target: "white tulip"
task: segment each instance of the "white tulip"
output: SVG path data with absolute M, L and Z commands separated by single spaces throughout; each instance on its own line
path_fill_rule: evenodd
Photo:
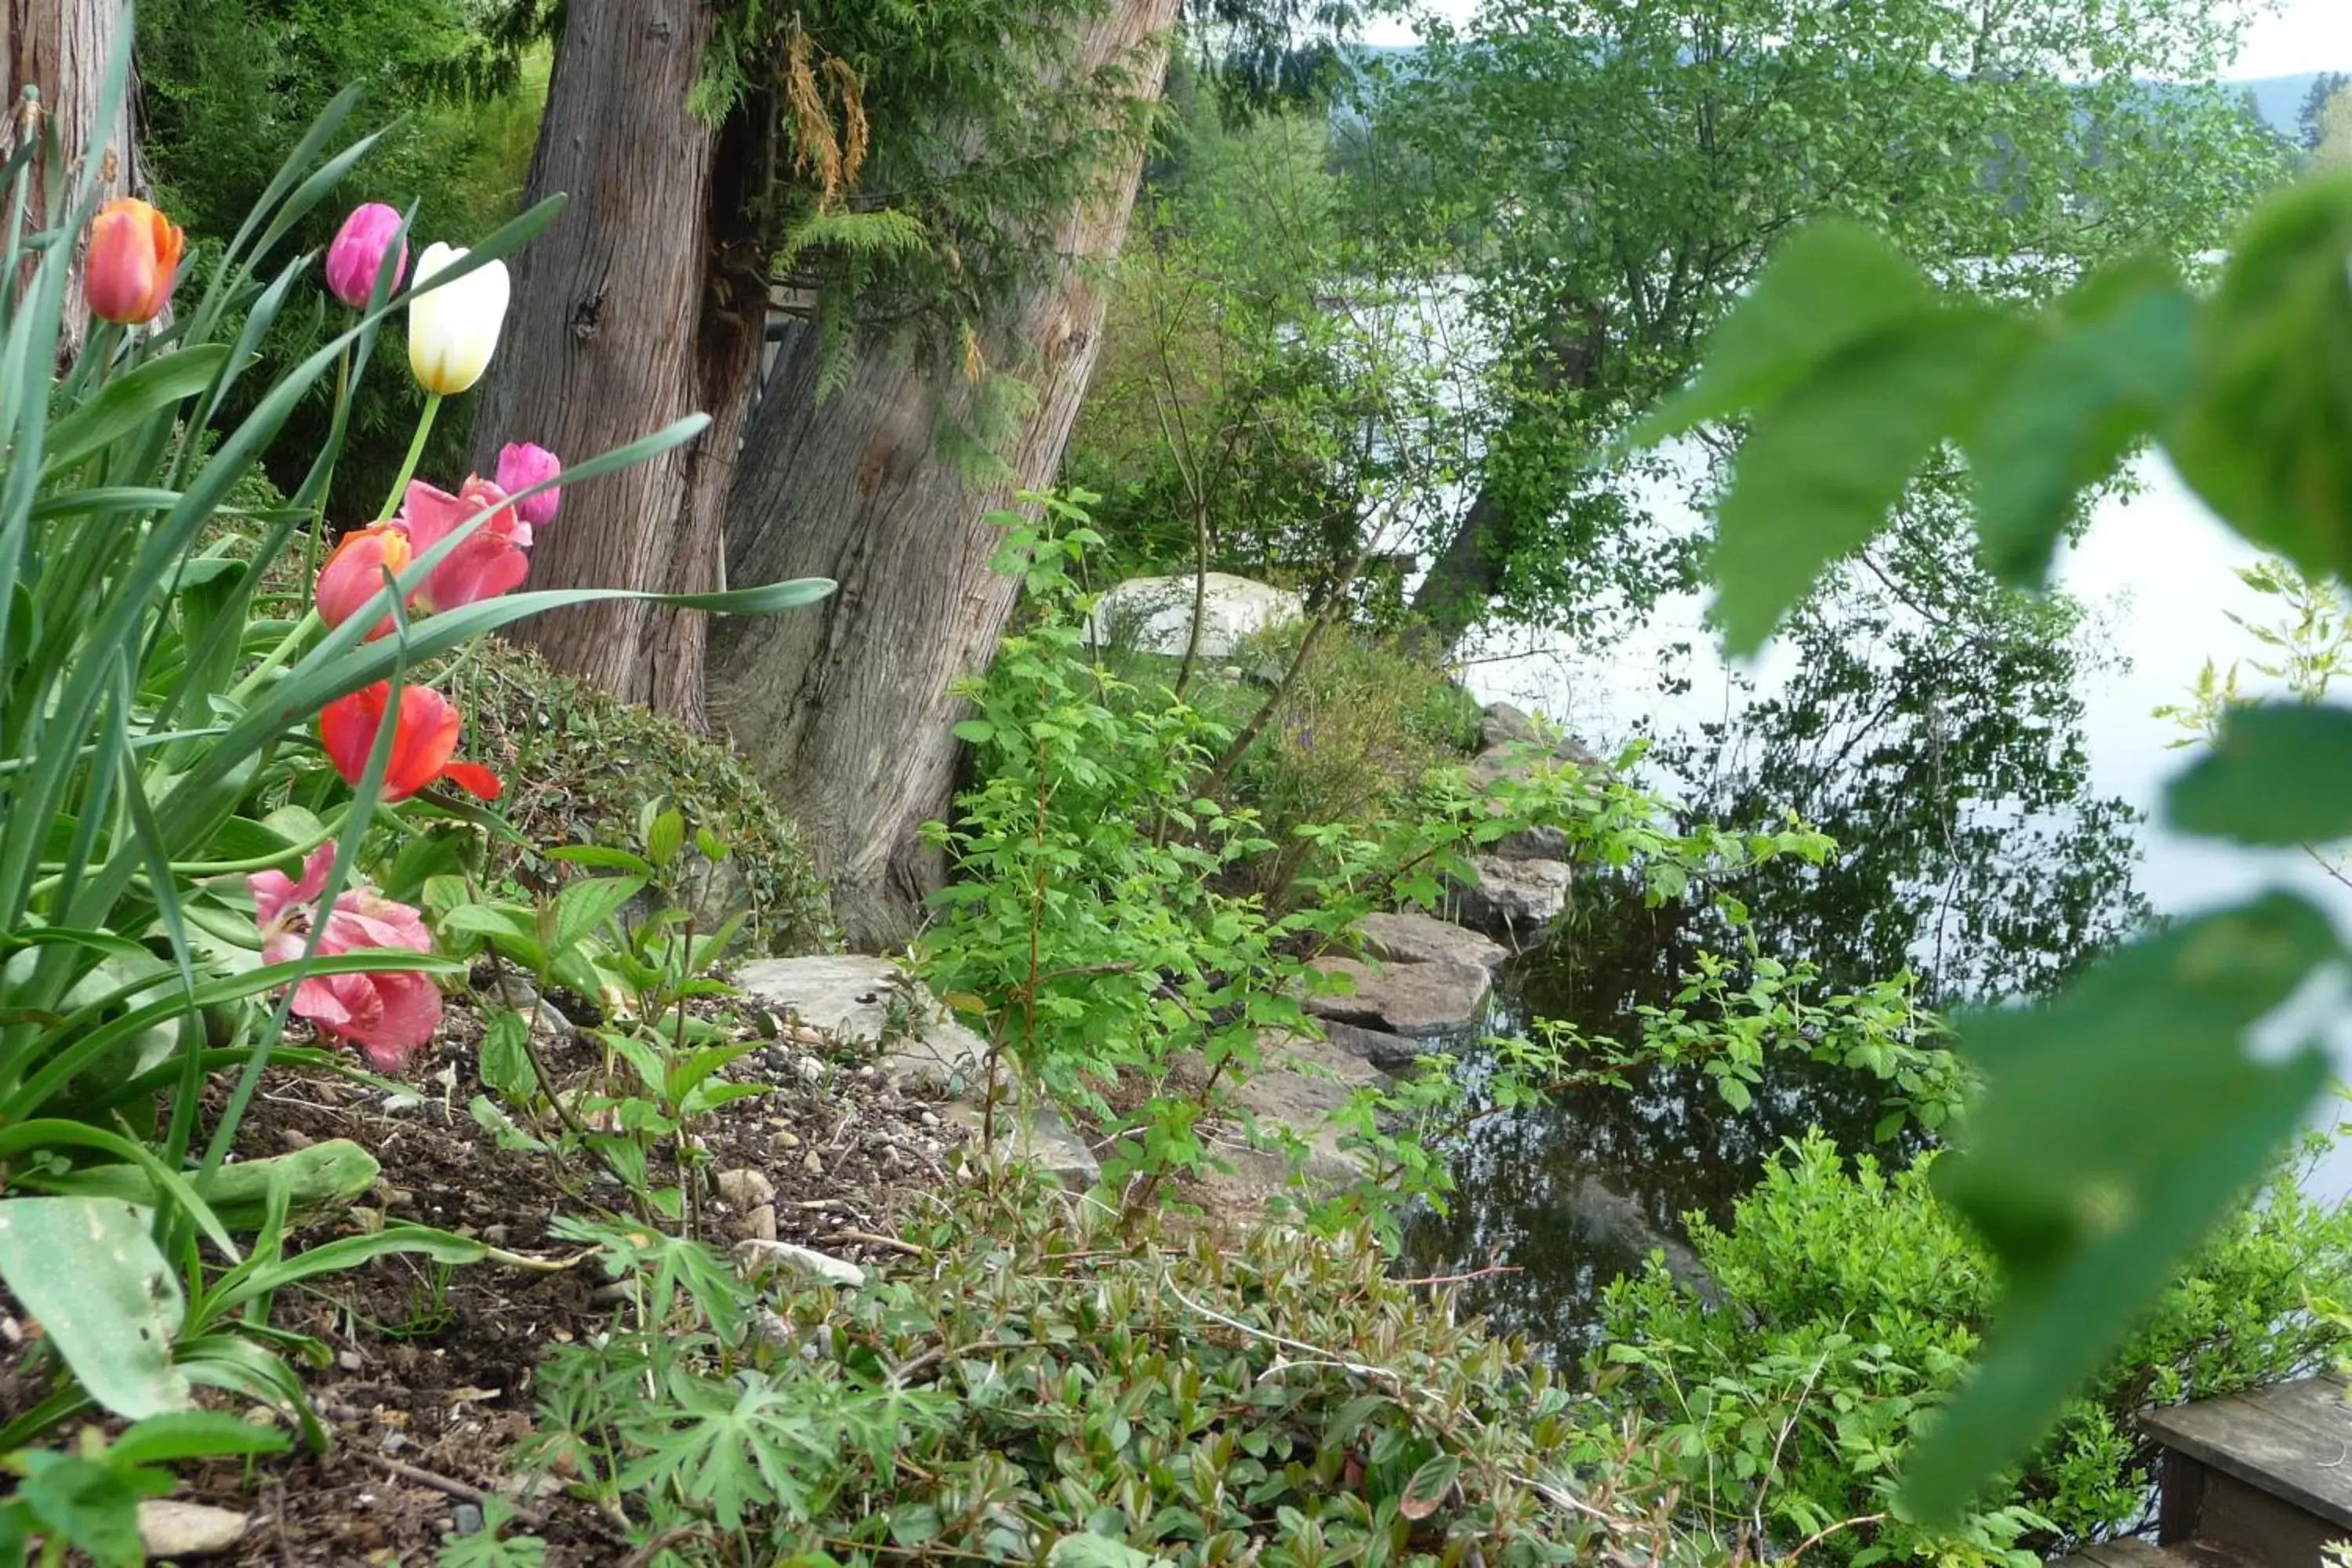
M 504 261 L 493 260 L 453 282 L 418 293 L 408 305 L 408 342 L 411 369 L 418 384 L 430 393 L 446 396 L 464 393 L 479 380 L 494 353 L 509 300 L 510 280 Z M 439 273 L 463 260 L 468 251 L 437 242 L 425 248 L 416 266 L 415 283 L 421 289 Z

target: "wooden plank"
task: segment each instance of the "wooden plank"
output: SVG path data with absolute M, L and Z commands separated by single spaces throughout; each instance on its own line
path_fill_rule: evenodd
M 2154 1441 L 2342 1528 L 2352 1529 L 2352 1466 L 2344 1462 L 2352 1450 L 2352 1409 L 2338 1416 L 2327 1401 L 2342 1393 L 2331 1381 L 2315 1379 L 2152 1412 L 2141 1419 L 2141 1427 Z
M 2090 1545 L 2053 1564 L 2051 1568 L 2249 1568 L 2243 1560 L 2209 1543 L 2197 1541 L 2166 1548 L 2138 1537 L 2126 1537 Z

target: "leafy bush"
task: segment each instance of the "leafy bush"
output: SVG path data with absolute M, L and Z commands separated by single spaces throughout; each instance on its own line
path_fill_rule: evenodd
M 476 721 L 477 751 L 498 759 L 508 787 L 502 813 L 516 836 L 493 839 L 488 872 L 541 883 L 551 868 L 540 851 L 573 843 L 635 848 L 646 806 L 672 806 L 726 847 L 726 858 L 696 901 L 708 925 L 740 909 L 749 914 L 749 940 L 766 953 L 805 952 L 834 945 L 829 901 L 803 833 L 724 742 L 691 733 L 673 721 L 554 671 L 534 651 L 502 640 L 482 643 L 446 682 Z
M 1575 1563 L 1620 1529 L 1654 1549 L 1666 1535 L 1653 1510 L 1615 1485 L 1618 1435 L 1595 1427 L 1535 1358 L 1465 1325 L 1385 1276 L 1382 1254 L 1360 1232 L 1328 1242 L 1278 1229 L 1173 1245 L 1118 1233 L 1108 1217 L 1018 1183 L 948 1191 L 904 1232 L 923 1267 L 856 1291 L 748 1290 L 724 1263 L 695 1245 L 577 1226 L 630 1286 L 631 1310 L 609 1339 L 559 1350 L 541 1373 L 542 1415 L 533 1459 L 626 1521 L 632 1541 L 666 1540 L 682 1563 L 872 1561 L 878 1555 L 1123 1568 L 1256 1562 Z
M 2147 1508 L 2154 1447 L 2137 1436 L 2132 1417 L 2146 1407 L 2218 1394 L 2313 1371 L 2347 1341 L 2345 1328 L 2309 1309 L 2314 1297 L 2341 1299 L 2352 1281 L 2352 1211 L 2313 1204 L 2283 1171 L 2210 1241 L 2031 1460 L 2001 1479 L 1957 1526 L 1932 1529 L 1915 1521 L 1893 1500 L 1912 1436 L 1958 1384 L 1986 1330 L 1999 1285 L 1990 1257 L 1930 1190 L 1931 1157 L 1892 1175 L 1866 1154 L 1848 1163 L 1817 1133 L 1791 1147 L 1737 1207 L 1728 1231 L 1693 1217 L 1691 1241 L 1722 1294 L 1722 1308 L 1709 1310 L 1657 1267 L 1608 1289 L 1602 1372 L 1612 1404 L 1661 1424 L 1651 1461 L 1727 1540 L 1759 1521 L 1782 1545 L 1822 1535 L 1812 1552 L 1861 1568 L 1884 1559 L 2034 1565 L 2047 1556 L 2133 1529 Z

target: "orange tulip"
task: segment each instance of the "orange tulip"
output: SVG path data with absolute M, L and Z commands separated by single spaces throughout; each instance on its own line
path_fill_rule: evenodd
M 316 584 L 316 604 L 321 621 L 329 627 L 338 626 L 376 599 L 383 589 L 386 572 L 395 575 L 406 568 L 413 557 L 406 532 L 397 524 L 380 524 L 354 531 L 341 541 L 320 571 Z M 367 635 L 370 640 L 388 634 L 394 628 L 394 618 L 387 613 Z
M 400 801 L 443 778 L 484 799 L 497 799 L 502 792 L 502 783 L 486 767 L 453 760 L 461 728 L 460 713 L 444 696 L 425 687 L 408 686 L 403 688 L 380 797 L 385 804 Z M 356 785 L 365 772 L 370 755 L 386 720 L 390 696 L 389 682 L 379 682 L 328 703 L 319 716 L 319 735 L 322 749 L 347 783 Z
M 135 198 L 121 198 L 106 204 L 92 221 L 86 260 L 85 293 L 91 310 L 105 321 L 129 325 L 146 323 L 161 312 L 171 297 L 185 244 L 182 230 L 150 204 Z

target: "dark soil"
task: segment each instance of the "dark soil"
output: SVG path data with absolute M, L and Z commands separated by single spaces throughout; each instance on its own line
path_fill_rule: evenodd
M 430 1564 L 446 1532 L 478 1527 L 482 1496 L 499 1491 L 520 1501 L 554 1564 L 617 1564 L 629 1555 L 617 1532 L 589 1507 L 517 1473 L 512 1449 L 533 1428 L 532 1372 L 547 1346 L 599 1332 L 615 1309 L 593 1297 L 605 1276 L 588 1259 L 567 1270 L 537 1272 L 493 1262 L 455 1269 L 397 1255 L 279 1296 L 273 1326 L 317 1338 L 328 1364 L 305 1371 L 310 1396 L 333 1440 L 323 1457 L 297 1451 L 251 1466 L 224 1463 L 187 1471 L 175 1497 L 249 1512 L 255 1520 L 237 1549 L 205 1562 L 241 1565 Z M 420 1060 L 399 1098 L 371 1083 L 271 1071 L 239 1132 L 240 1152 L 251 1158 L 337 1137 L 368 1147 L 383 1165 L 377 1189 L 358 1206 L 289 1239 L 289 1252 L 402 1219 L 440 1227 L 534 1258 L 559 1261 L 578 1252 L 547 1233 L 553 1215 L 627 1214 L 626 1196 L 583 1154 L 559 1170 L 545 1154 L 503 1149 L 472 1118 L 479 1020 L 457 1002 L 440 1054 Z M 945 1184 L 944 1153 L 959 1134 L 868 1065 L 811 1037 L 785 1036 L 746 1054 L 729 1073 L 770 1090 L 727 1105 L 698 1128 L 706 1144 L 704 1214 L 709 1239 L 723 1247 L 743 1235 L 746 1221 L 710 1189 L 710 1174 L 749 1167 L 774 1187 L 775 1237 L 870 1266 L 904 1265 L 903 1254 L 861 1237 L 895 1237 L 895 1217 L 920 1191 Z M 0 1336 L 0 1409 L 37 1394 L 29 1354 L 38 1331 L 16 1324 L 0 1299 L 0 1329 L 15 1330 L 24 1346 Z M 601 1050 L 589 1040 L 541 1038 L 541 1049 L 556 1077 L 574 1082 L 601 1071 Z M 656 1180 L 676 1178 L 657 1156 Z

